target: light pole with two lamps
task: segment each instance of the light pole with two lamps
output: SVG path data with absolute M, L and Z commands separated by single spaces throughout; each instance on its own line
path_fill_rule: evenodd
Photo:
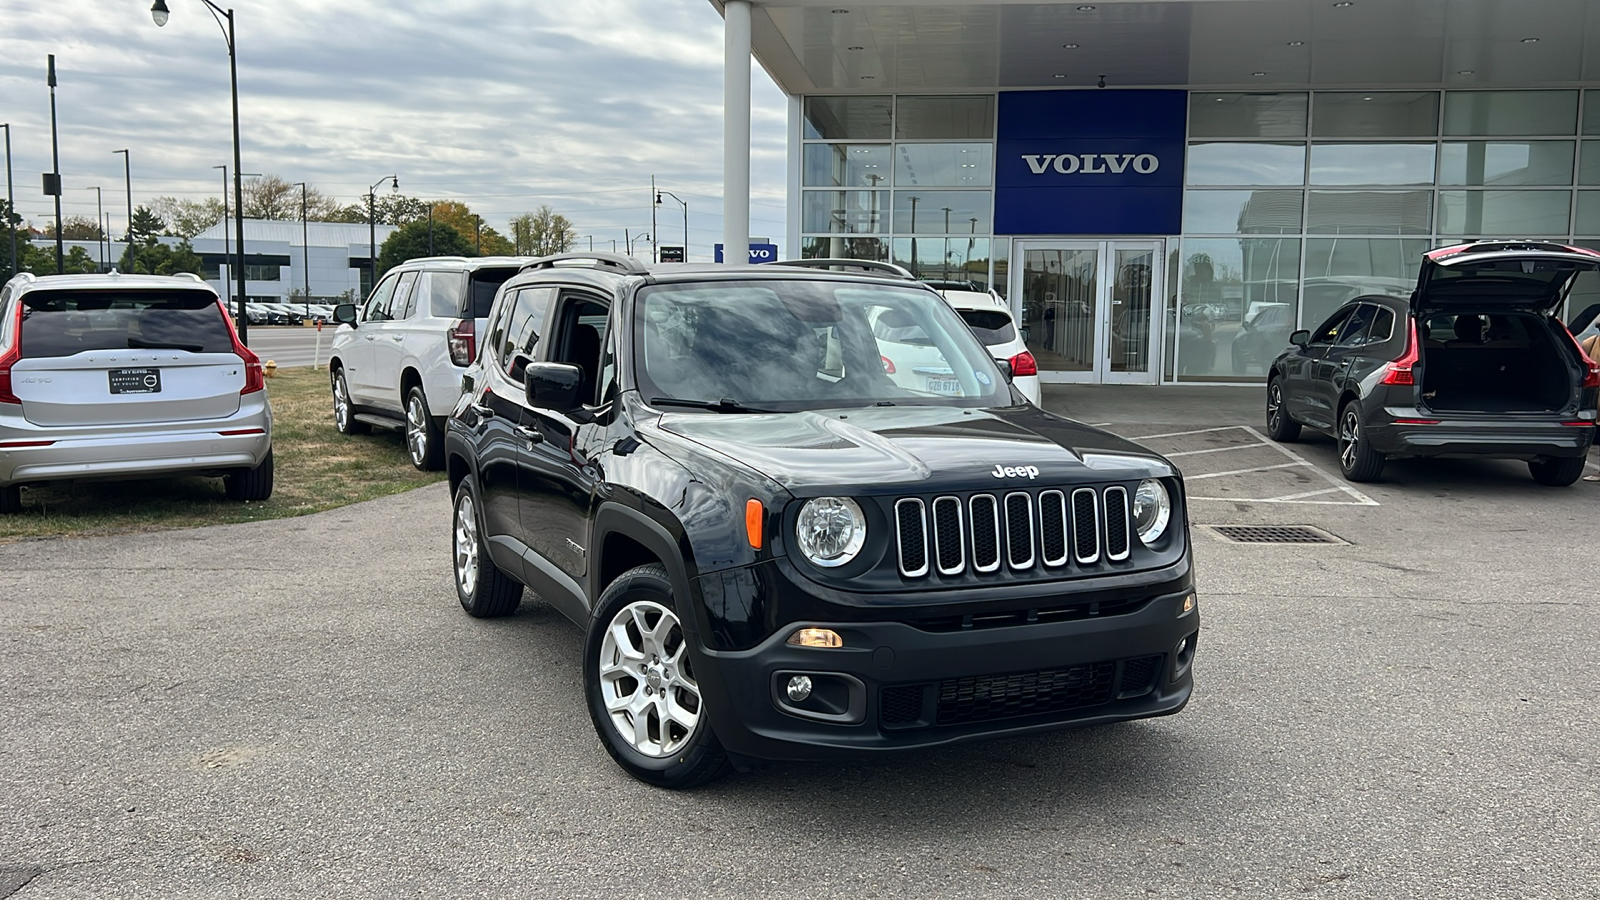
M 208 9 L 223 31 L 229 54 L 231 79 L 235 206 L 239 214 L 236 220 L 236 235 L 237 331 L 241 343 L 248 346 L 248 321 L 246 313 L 246 281 L 244 261 L 244 239 L 241 148 L 236 46 L 234 31 L 234 13 L 232 9 L 224 10 L 211 0 L 200 0 Z M 154 22 L 159 28 L 166 25 L 171 15 L 165 0 L 155 0 L 150 10 Z

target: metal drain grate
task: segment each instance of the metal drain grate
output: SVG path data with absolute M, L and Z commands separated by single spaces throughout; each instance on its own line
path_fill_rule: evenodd
M 1214 525 L 1208 527 L 1228 542 L 1254 544 L 1342 544 L 1346 542 L 1329 533 L 1315 527 L 1302 525 Z

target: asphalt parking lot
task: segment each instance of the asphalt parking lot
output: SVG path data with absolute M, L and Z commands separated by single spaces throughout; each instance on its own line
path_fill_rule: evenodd
M 642 786 L 611 764 L 592 732 L 581 697 L 578 630 L 536 601 L 502 622 L 468 620 L 456 605 L 448 572 L 448 501 L 443 485 L 300 519 L 194 530 L 0 545 L 0 735 L 0 894 L 26 898 L 234 896 L 807 897 L 1579 897 L 1600 893 L 1600 729 L 1593 663 L 1600 483 L 1544 489 L 1517 462 L 1397 462 L 1376 485 L 1345 485 L 1328 439 L 1279 446 L 1260 439 L 1259 388 L 1050 388 L 1045 405 L 1168 451 L 1188 478 L 1204 627 L 1191 706 L 1170 718 L 837 765 L 780 765 L 683 795 Z M 1311 546 L 1231 544 L 1205 526 L 1311 524 L 1343 542 Z

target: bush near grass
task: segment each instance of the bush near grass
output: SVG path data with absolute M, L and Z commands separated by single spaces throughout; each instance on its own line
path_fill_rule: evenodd
M 267 383 L 274 419 L 275 487 L 269 501 L 246 503 L 227 500 L 220 478 L 181 477 L 123 481 L 55 482 L 24 488 L 22 512 L 0 517 L 0 541 L 32 537 L 149 531 L 300 516 L 401 492 L 442 480 L 444 473 L 420 472 L 410 464 L 400 432 L 376 430 L 370 435 L 344 436 L 333 426 L 330 388 L 325 370 L 305 367 L 279 370 Z

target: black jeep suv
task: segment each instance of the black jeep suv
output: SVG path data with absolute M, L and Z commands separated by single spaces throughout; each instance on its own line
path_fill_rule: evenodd
M 1171 463 L 1141 447 L 1031 406 L 942 297 L 891 265 L 837 261 L 740 266 L 644 265 L 621 255 L 566 255 L 532 262 L 502 286 L 445 434 L 446 460 L 453 496 L 453 559 L 458 598 L 470 616 L 503 616 L 515 611 L 525 585 L 588 632 L 582 661 L 588 706 L 603 744 L 618 763 L 642 780 L 671 788 L 702 784 L 742 758 L 800 759 L 943 744 L 1176 713 L 1190 698 L 1198 621 L 1181 478 Z M 960 390 L 917 391 L 890 379 L 873 324 L 891 316 L 937 350 Z

